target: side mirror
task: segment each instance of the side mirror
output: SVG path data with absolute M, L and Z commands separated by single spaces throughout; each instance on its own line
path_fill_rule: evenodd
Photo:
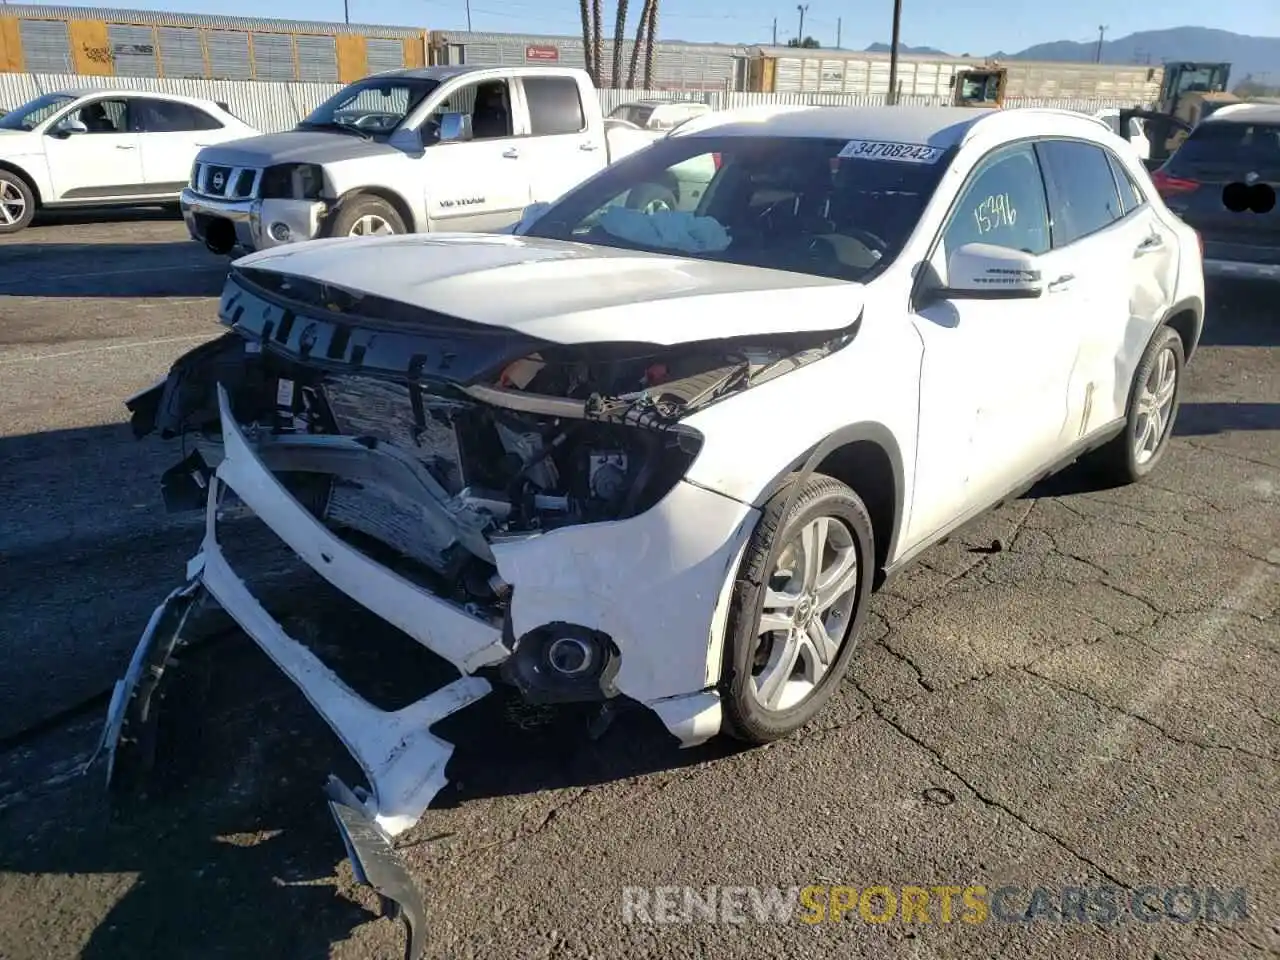
M 472 132 L 471 115 L 462 113 L 446 113 L 441 115 L 440 120 L 438 143 L 470 141 L 472 138 Z
M 87 126 L 81 121 L 74 118 L 68 117 L 59 122 L 52 132 L 63 137 L 79 134 L 84 134 L 88 132 Z
M 987 243 L 968 243 L 952 251 L 947 263 L 947 286 L 936 294 L 943 299 L 1011 299 L 1034 298 L 1041 296 L 1045 289 L 1038 257 L 1023 251 Z

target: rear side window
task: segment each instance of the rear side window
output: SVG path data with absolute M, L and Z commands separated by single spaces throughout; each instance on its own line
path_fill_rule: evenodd
M 1103 149 L 1083 141 L 1050 140 L 1037 143 L 1036 150 L 1042 162 L 1049 191 L 1053 247 L 1059 248 L 1101 230 L 1122 217 L 1125 212 L 1107 154 Z
M 577 81 L 570 77 L 527 77 L 522 80 L 530 116 L 531 134 L 537 136 L 562 135 L 580 133 L 585 127 L 585 118 Z
M 1108 154 L 1108 159 L 1111 165 L 1115 181 L 1119 188 L 1122 212 L 1125 215 L 1140 206 L 1146 201 L 1141 189 L 1123 165 L 1114 155 Z
M 216 129 L 223 127 L 220 122 L 204 111 L 184 103 L 143 98 L 134 101 L 134 113 L 138 131 L 155 133 L 164 132 L 183 132 Z
M 943 235 L 943 244 L 946 257 L 963 244 L 976 242 L 993 244 L 1038 255 L 1050 249 L 1050 229 L 1043 182 L 1036 157 L 1031 147 L 1019 145 L 999 150 L 983 160 L 956 205 Z

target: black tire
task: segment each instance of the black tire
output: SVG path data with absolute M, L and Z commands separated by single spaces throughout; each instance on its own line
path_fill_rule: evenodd
M 804 482 L 787 509 L 796 481 L 787 484 L 768 501 L 745 552 L 734 589 L 726 631 L 721 690 L 725 732 L 738 739 L 757 745 L 788 736 L 805 725 L 821 710 L 849 668 L 866 615 L 874 577 L 875 550 L 872 522 L 863 501 L 848 486 L 829 476 L 815 473 Z M 803 699 L 785 709 L 769 710 L 757 699 L 755 675 L 763 649 L 758 630 L 770 577 L 784 550 L 797 539 L 805 526 L 822 516 L 838 520 L 851 536 L 860 575 L 851 595 L 853 607 L 840 621 L 845 624 L 843 635 L 831 639 L 839 645 L 828 669 Z
M 378 217 L 386 223 L 396 235 L 408 232 L 406 226 L 400 215 L 392 205 L 382 198 L 367 194 L 354 194 L 340 201 L 327 220 L 324 235 L 328 237 L 350 237 L 353 228 L 366 216 Z
M 1137 482 L 1152 473 L 1165 454 L 1179 411 L 1185 361 L 1184 347 L 1180 335 L 1170 327 L 1162 327 L 1150 342 L 1139 363 L 1130 388 L 1124 429 L 1114 438 L 1087 458 L 1087 464 L 1099 481 L 1113 487 Z M 1161 356 L 1167 353 L 1172 356 L 1175 376 L 1172 402 L 1153 453 L 1149 458 L 1140 462 L 1136 450 L 1139 429 L 1145 430 L 1147 420 L 1140 400 Z
M 10 170 L 0 168 L 0 199 L 8 192 L 16 191 L 23 201 L 23 209 L 14 222 L 7 222 L 5 216 L 0 215 L 0 235 L 16 233 L 29 226 L 35 215 L 37 204 L 34 191 L 29 183 L 20 175 Z
M 650 212 L 663 208 L 673 211 L 677 209 L 677 198 L 675 192 L 666 186 L 653 183 L 645 183 L 632 188 L 628 194 L 626 205 L 629 209 L 642 210 Z

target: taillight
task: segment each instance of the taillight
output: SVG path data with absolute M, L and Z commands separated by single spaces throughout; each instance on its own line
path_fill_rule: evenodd
M 714 168 L 717 172 L 720 170 L 722 163 L 722 157 L 720 153 L 712 153 L 712 159 Z
M 1161 170 L 1157 170 L 1152 175 L 1153 182 L 1162 197 L 1167 197 L 1191 192 L 1199 188 L 1201 184 L 1197 181 L 1184 178 L 1173 177 Z

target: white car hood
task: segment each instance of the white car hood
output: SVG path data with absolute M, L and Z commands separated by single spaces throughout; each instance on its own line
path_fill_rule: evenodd
M 313 280 L 343 290 L 380 297 L 556 343 L 641 342 L 666 345 L 734 337 L 842 329 L 856 319 L 864 299 L 862 284 L 789 272 L 546 239 L 488 234 L 434 234 L 330 239 L 274 248 L 236 260 L 235 267 L 266 271 Z

